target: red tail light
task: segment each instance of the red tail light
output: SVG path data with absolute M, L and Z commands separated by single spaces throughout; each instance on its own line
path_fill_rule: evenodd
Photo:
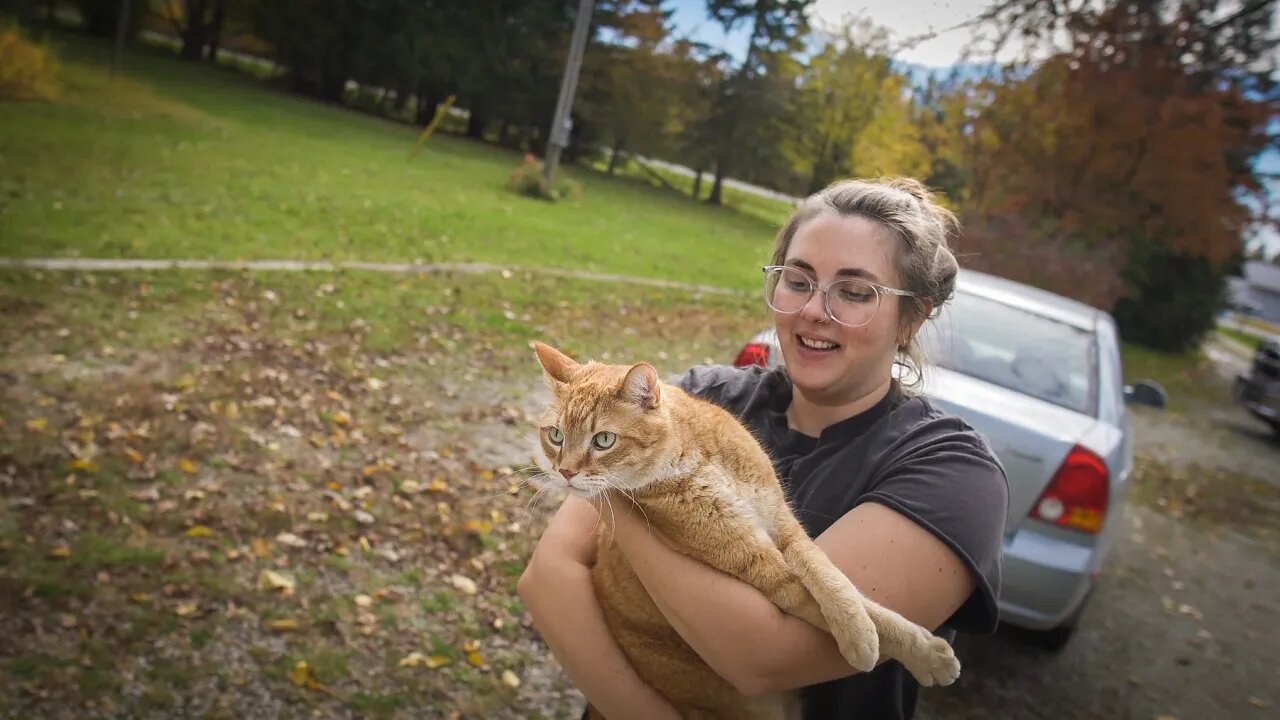
M 734 361 L 734 365 L 738 367 L 743 367 L 752 365 L 756 365 L 767 368 L 770 350 L 769 346 L 761 343 L 747 343 L 740 352 Z
M 1034 504 L 1030 513 L 1032 517 L 1066 528 L 1096 534 L 1102 527 L 1105 517 L 1109 494 L 1109 475 L 1104 459 L 1080 446 L 1074 446 L 1047 487 Z

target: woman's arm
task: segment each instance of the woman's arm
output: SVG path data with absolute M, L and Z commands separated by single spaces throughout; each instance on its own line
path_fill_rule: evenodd
M 745 694 L 758 694 L 791 689 L 850 675 L 856 672 L 841 656 L 831 635 L 781 611 L 754 587 L 675 551 L 648 530 L 643 520 L 619 509 L 615 522 L 616 538 L 642 582 L 668 621 L 713 669 Z M 864 502 L 835 523 L 815 542 L 867 597 L 932 630 L 952 615 L 973 591 L 976 582 L 958 555 L 938 538 L 907 517 L 883 505 Z
M 598 511 L 587 501 L 570 496 L 551 520 L 518 583 L 518 592 L 533 618 L 536 627 L 574 684 L 600 712 L 612 720 L 624 719 L 679 718 L 674 707 L 640 678 L 612 637 L 592 587 L 591 568 L 595 561 Z

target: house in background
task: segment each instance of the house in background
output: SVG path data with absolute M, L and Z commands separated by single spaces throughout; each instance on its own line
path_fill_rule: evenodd
M 1261 318 L 1273 323 L 1280 324 L 1280 266 L 1260 261 L 1245 262 L 1243 270 L 1243 277 L 1229 277 L 1229 303 L 1232 308 L 1244 314 Z

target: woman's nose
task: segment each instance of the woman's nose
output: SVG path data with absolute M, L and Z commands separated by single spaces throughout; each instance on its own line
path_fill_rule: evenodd
M 825 306 L 825 296 L 823 292 L 815 289 L 811 296 L 802 308 L 801 313 L 802 317 L 812 322 L 825 322 L 827 319 L 827 314 Z

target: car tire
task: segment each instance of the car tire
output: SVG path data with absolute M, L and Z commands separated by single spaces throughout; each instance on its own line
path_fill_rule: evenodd
M 1092 588 L 1073 613 L 1060 625 L 1048 630 L 1031 632 L 1031 642 L 1035 647 L 1048 652 L 1054 653 L 1062 651 L 1075 634 L 1081 618 L 1092 595 Z
M 1074 635 L 1077 628 L 1075 624 L 1059 626 L 1050 630 L 1033 632 L 1031 640 L 1033 645 L 1043 651 L 1054 653 L 1062 651 Z

